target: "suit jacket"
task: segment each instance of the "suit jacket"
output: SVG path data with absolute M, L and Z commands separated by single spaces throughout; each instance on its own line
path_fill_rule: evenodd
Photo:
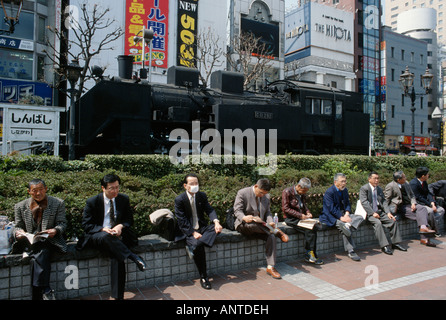
M 335 222 L 340 219 L 346 211 L 351 212 L 351 205 L 349 200 L 348 189 L 346 188 L 342 190 L 340 195 L 335 185 L 330 186 L 324 194 L 323 201 L 323 209 L 322 213 L 319 218 L 319 221 L 329 226 L 333 226 L 337 223 Z M 343 206 L 344 210 L 341 210 Z
M 392 206 L 398 207 L 403 202 L 401 190 L 397 182 L 393 181 L 386 185 L 384 192 L 385 197 L 389 208 Z M 412 204 L 416 204 L 416 199 L 411 187 L 410 186 L 407 182 L 401 186 L 403 187 L 401 188 L 405 188 L 407 194 L 410 199 L 411 203 Z
M 79 241 L 78 248 L 83 248 L 88 242 L 91 235 L 101 231 L 103 227 L 104 217 L 104 197 L 103 192 L 86 200 L 86 205 L 84 209 L 82 221 L 82 226 L 86 234 Z M 130 228 L 133 224 L 133 214 L 130 205 L 129 198 L 127 195 L 119 193 L 117 197 L 114 199 L 116 208 L 115 217 L 116 224 L 122 224 L 124 227 L 122 231 L 123 242 L 127 244 L 136 244 L 133 242 L 137 241 L 136 236 Z
M 423 182 L 423 186 L 417 178 L 413 178 L 409 183 L 411 187 L 416 199 L 418 204 L 423 205 L 429 206 L 430 207 L 432 202 L 435 202 L 432 195 L 429 191 L 427 182 Z
M 374 212 L 372 205 L 373 197 L 372 189 L 369 182 L 360 188 L 359 198 L 363 207 L 367 214 L 367 217 L 371 217 Z M 376 187 L 377 197 L 377 202 L 378 202 L 377 206 L 380 211 L 384 213 L 390 213 L 390 210 L 382 189 L 382 188 L 378 186 Z
M 437 197 L 441 197 L 445 199 L 446 199 L 446 180 L 439 180 L 439 181 L 429 184 L 428 187 L 429 191 L 433 196 Z
M 175 241 L 180 241 L 193 234 L 194 230 L 193 224 L 192 209 L 189 198 L 186 191 L 179 195 L 175 199 L 175 214 L 177 219 L 177 223 L 178 229 L 175 237 Z M 205 214 L 208 216 L 210 221 L 212 221 L 218 218 L 216 211 L 211 206 L 208 201 L 207 195 L 203 192 L 200 191 L 195 194 L 195 204 L 198 218 L 199 228 L 201 228 L 208 225 Z
M 41 231 L 54 228 L 58 231 L 55 237 L 46 240 L 57 247 L 60 252 L 67 252 L 67 245 L 63 235 L 66 228 L 66 215 L 64 201 L 55 197 L 47 196 L 48 202 L 47 207 L 42 214 Z M 36 233 L 38 230 L 30 209 L 31 197 L 18 203 L 14 206 L 15 220 L 15 225 L 17 229 L 21 229 L 26 232 L 31 233 Z
M 256 197 L 253 190 L 253 186 L 244 188 L 238 191 L 236 197 L 233 208 L 234 208 L 234 214 L 236 218 L 234 225 L 235 229 L 242 223 L 242 220 L 245 215 L 255 215 L 259 216 L 264 221 L 268 223 L 272 222 L 273 220 L 270 210 L 270 195 L 268 194 L 264 195 L 263 197 L 259 198 L 259 209 L 257 206 Z

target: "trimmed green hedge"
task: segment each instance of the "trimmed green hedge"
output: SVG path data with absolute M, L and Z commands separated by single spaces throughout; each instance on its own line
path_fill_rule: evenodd
M 238 190 L 255 183 L 259 177 L 259 165 L 246 163 L 246 157 L 243 164 L 235 164 L 235 160 L 230 164 L 205 164 L 195 163 L 174 165 L 167 156 L 151 155 L 88 155 L 84 161 L 65 161 L 60 158 L 48 156 L 23 156 L 1 157 L 0 162 L 0 214 L 6 214 L 13 220 L 13 205 L 27 197 L 27 185 L 30 180 L 37 177 L 44 179 L 48 186 L 48 194 L 65 200 L 68 221 L 67 238 L 78 236 L 82 233 L 80 222 L 86 199 L 100 192 L 100 180 L 105 174 L 113 172 L 119 175 L 122 181 L 121 192 L 128 194 L 135 214 L 135 228 L 140 236 L 158 232 L 157 227 L 150 224 L 149 214 L 162 207 L 174 210 L 174 198 L 183 191 L 182 182 L 184 175 L 189 172 L 196 172 L 200 178 L 201 190 L 206 192 L 211 203 L 218 213 L 220 220 L 224 222 L 224 212 L 232 205 Z M 333 174 L 341 171 L 347 174 L 348 178 L 347 186 L 351 194 L 352 205 L 356 202 L 360 186 L 366 183 L 368 171 L 375 170 L 381 174 L 381 187 L 391 181 L 393 171 L 403 169 L 409 178 L 414 177 L 415 167 L 426 166 L 431 169 L 431 182 L 446 178 L 446 159 L 442 157 L 406 157 L 402 156 L 382 157 L 353 156 L 349 155 L 320 156 L 285 155 L 277 157 L 277 169 L 274 174 L 267 176 L 272 182 L 273 188 L 270 193 L 272 198 L 272 212 L 281 215 L 281 194 L 283 189 L 294 184 L 302 177 L 309 177 L 313 183 L 309 193 L 308 204 L 314 215 L 318 216 L 322 207 L 322 197 L 325 191 L 333 182 Z

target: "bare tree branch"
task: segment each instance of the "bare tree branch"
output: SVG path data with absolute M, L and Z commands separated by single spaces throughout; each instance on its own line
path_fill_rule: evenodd
M 116 22 L 114 19 L 106 18 L 111 10 L 102 8 L 96 4 L 91 7 L 86 2 L 81 4 L 79 17 L 72 16 L 73 20 L 71 22 L 70 38 L 60 30 L 49 26 L 47 27 L 56 38 L 61 42 L 66 43 L 67 48 L 67 52 L 60 52 L 60 49 L 55 47 L 53 43 L 47 39 L 47 45 L 50 50 L 45 52 L 53 67 L 55 73 L 60 76 L 61 82 L 66 80 L 66 66 L 61 64 L 62 56 L 68 61 L 77 59 L 83 67 L 79 81 L 79 87 L 77 95 L 77 100 L 81 96 L 85 86 L 86 81 L 92 78 L 90 70 L 90 64 L 93 57 L 106 50 L 111 50 L 114 48 L 110 44 L 121 37 L 125 31 L 119 26 L 115 28 L 113 26 Z M 111 30 L 99 39 L 97 34 L 104 30 Z M 57 88 L 60 83 L 56 83 Z
M 254 34 L 244 32 L 232 40 L 232 44 L 233 52 L 225 54 L 230 66 L 235 70 L 243 73 L 244 77 L 244 88 L 246 90 L 258 80 L 262 78 L 267 71 L 272 67 L 272 61 L 265 44 L 260 42 L 261 38 L 256 38 Z
M 212 29 L 208 28 L 207 30 L 202 30 L 197 34 L 196 43 L 186 46 L 186 50 L 184 50 L 179 54 L 181 59 L 185 62 L 185 64 L 191 67 L 196 67 L 199 71 L 199 79 L 203 86 L 207 87 L 209 83 L 209 79 L 215 67 L 219 67 L 223 65 L 224 61 L 221 59 L 224 55 L 224 43 L 221 43 L 220 37 L 214 33 Z M 193 57 L 191 53 L 195 53 Z

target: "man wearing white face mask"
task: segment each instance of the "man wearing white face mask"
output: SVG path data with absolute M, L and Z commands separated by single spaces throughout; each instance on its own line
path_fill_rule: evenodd
M 183 181 L 183 186 L 186 191 L 175 198 L 175 213 L 177 220 L 178 230 L 174 241 L 186 240 L 186 250 L 190 258 L 194 260 L 200 275 L 200 284 L 205 289 L 211 289 L 211 285 L 207 276 L 205 251 L 204 246 L 212 247 L 217 235 L 223 230 L 216 213 L 209 203 L 206 194 L 203 192 L 199 191 L 199 184 L 198 177 L 194 174 L 188 174 Z M 208 225 L 205 218 L 206 213 L 213 224 Z

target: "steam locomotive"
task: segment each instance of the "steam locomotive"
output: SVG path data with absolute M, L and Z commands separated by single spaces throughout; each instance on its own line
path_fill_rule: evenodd
M 202 148 L 204 143 L 200 141 L 193 141 L 193 137 L 202 137 L 202 133 L 209 129 L 217 130 L 223 140 L 237 130 L 242 133 L 251 132 L 264 140 L 267 147 L 271 135 L 258 136 L 260 132 L 275 132 L 274 137 L 278 154 L 290 152 L 301 154 L 367 154 L 369 142 L 369 115 L 363 112 L 359 94 L 312 83 L 283 80 L 272 82 L 261 93 L 247 92 L 243 90 L 243 75 L 233 72 L 217 71 L 212 74 L 210 88 L 200 88 L 198 70 L 175 66 L 168 69 L 167 84 L 151 83 L 145 80 L 135 80 L 118 77 L 101 80 L 77 102 L 76 115 L 76 156 L 81 157 L 87 153 L 126 154 L 149 154 L 156 153 L 167 154 L 174 144 L 179 142 L 172 135 L 175 129 L 180 129 L 190 134 L 188 144 Z M 233 146 L 229 151 L 235 153 L 245 153 L 251 142 L 246 138 L 242 145 Z M 225 143 L 222 148 L 231 148 Z M 228 150 L 222 150 L 222 154 Z

